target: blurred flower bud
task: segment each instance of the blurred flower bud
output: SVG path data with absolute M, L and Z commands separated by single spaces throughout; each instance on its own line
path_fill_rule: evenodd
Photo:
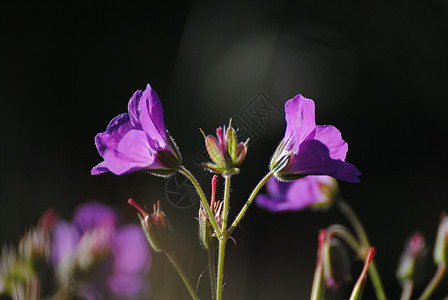
M 243 162 L 247 152 L 247 145 L 248 141 L 237 143 L 237 137 L 235 129 L 231 127 L 231 119 L 228 128 L 224 126 L 216 129 L 216 134 L 217 138 L 211 135 L 206 136 L 203 132 L 207 151 L 213 163 L 204 163 L 205 167 L 214 173 L 226 175 L 238 174 L 239 170 L 238 168 Z
M 398 266 L 396 274 L 397 278 L 402 284 L 407 280 L 411 280 L 415 281 L 416 277 L 420 272 L 417 271 L 422 267 L 427 252 L 424 238 L 419 232 L 415 232 L 408 240 L 405 245 L 405 248 L 401 255 Z
M 372 260 L 375 253 L 375 249 L 371 246 L 367 255 L 363 269 L 352 291 L 350 298 L 350 300 L 355 300 L 362 299 L 362 296 L 365 284 L 367 277 L 367 271 L 371 261 Z
M 435 243 L 434 247 L 434 251 L 433 255 L 435 264 L 438 266 L 447 264 L 448 238 L 448 216 L 444 212 L 441 217 L 440 223 L 439 225 Z
M 146 236 L 148 242 L 154 251 L 159 252 L 165 252 L 168 248 L 168 239 L 171 233 L 166 217 L 164 213 L 160 208 L 160 201 L 153 205 L 153 213 L 149 214 L 138 205 L 133 199 L 129 199 L 128 203 L 135 207 L 139 211 L 138 216 L 141 222 L 142 228 Z
M 324 259 L 325 243 L 327 232 L 324 228 L 319 232 L 318 241 L 318 249 L 316 266 L 314 275 L 311 295 L 311 299 L 315 300 L 319 300 L 324 299 L 324 284 L 323 271 Z
M 95 264 L 95 263 L 100 262 L 103 257 L 110 251 L 110 246 L 114 231 L 114 227 L 106 225 L 91 229 L 84 234 L 79 241 L 76 251 L 76 255 L 77 267 L 79 271 L 86 272 L 90 271 Z
M 324 251 L 323 270 L 325 281 L 327 287 L 333 289 L 338 289 L 343 286 L 344 283 L 348 282 L 352 279 L 350 273 L 350 261 L 348 253 L 346 247 L 337 239 L 329 237 L 325 240 L 329 245 L 325 244 Z
M 199 210 L 199 235 L 202 246 L 206 249 L 211 250 L 217 248 L 218 242 L 215 232 L 211 223 L 208 217 L 205 209 L 201 203 Z M 223 220 L 222 217 L 222 201 L 215 201 L 216 187 L 218 176 L 214 175 L 212 179 L 212 192 L 210 206 L 211 211 L 213 215 L 216 220 L 219 227 L 221 228 Z

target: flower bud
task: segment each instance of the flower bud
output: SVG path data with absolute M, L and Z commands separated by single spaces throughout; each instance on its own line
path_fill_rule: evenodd
M 160 208 L 160 200 L 153 206 L 154 213 L 149 214 L 138 205 L 133 199 L 129 199 L 128 203 L 135 207 L 139 211 L 138 216 L 141 222 L 142 228 L 146 236 L 148 242 L 154 251 L 159 252 L 165 252 L 168 248 L 167 242 L 171 232 L 164 212 Z
M 203 132 L 207 151 L 213 163 L 204 163 L 204 166 L 211 171 L 218 174 L 230 175 L 240 173 L 238 168 L 243 162 L 247 152 L 247 144 L 249 140 L 237 144 L 237 137 L 235 129 L 231 125 L 231 119 L 228 128 L 224 126 L 216 129 L 216 134 L 217 138 L 211 135 L 206 136 Z
M 444 214 L 443 212 L 439 225 L 435 243 L 434 248 L 434 253 L 433 255 L 435 264 L 438 266 L 442 265 L 442 264 L 446 265 L 447 264 L 448 248 L 448 217 L 445 212 Z
M 402 284 L 408 280 L 415 280 L 416 275 L 420 273 L 415 271 L 422 267 L 422 265 L 427 252 L 426 249 L 425 242 L 424 238 L 418 231 L 411 236 L 407 242 L 404 250 L 400 258 L 398 266 L 396 275 L 398 279 Z
M 375 249 L 371 246 L 367 255 L 363 269 L 355 285 L 349 300 L 355 300 L 362 299 L 362 296 L 365 284 L 367 277 L 367 271 L 371 261 L 372 260 L 375 253 Z
M 211 250 L 215 249 L 218 245 L 218 241 L 215 232 L 211 223 L 207 215 L 207 213 L 201 202 L 199 210 L 199 235 L 201 243 L 204 249 Z M 221 227 L 223 222 L 222 215 L 222 209 L 223 201 L 215 201 L 216 187 L 218 176 L 214 175 L 212 179 L 212 191 L 210 207 L 212 213 L 217 222 L 218 226 Z
M 350 273 L 350 261 L 349 256 L 347 250 L 343 244 L 339 240 L 335 238 L 331 238 L 331 232 L 325 242 L 324 251 L 323 267 L 323 271 L 325 282 L 327 287 L 335 290 L 340 288 L 344 283 L 348 282 L 352 279 Z

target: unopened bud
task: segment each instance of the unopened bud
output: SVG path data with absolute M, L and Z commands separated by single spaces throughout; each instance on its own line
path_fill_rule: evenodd
M 363 269 L 355 285 L 349 300 L 355 300 L 362 299 L 362 296 L 365 284 L 367 277 L 367 271 L 373 257 L 375 253 L 375 249 L 371 246 L 367 255 Z
M 206 148 L 210 158 L 214 163 L 204 163 L 204 166 L 211 171 L 218 174 L 230 175 L 240 173 L 238 168 L 243 162 L 247 152 L 247 146 L 248 140 L 238 143 L 235 129 L 231 125 L 231 119 L 227 130 L 225 126 L 217 128 L 216 133 L 217 137 L 210 135 L 207 136 L 203 133 L 205 140 Z
M 440 223 L 439 225 L 435 243 L 434 248 L 434 261 L 437 266 L 444 265 L 448 264 L 447 263 L 448 249 L 448 216 L 444 212 L 441 217 Z
M 324 263 L 323 267 L 325 282 L 327 287 L 333 289 L 338 289 L 343 286 L 344 283 L 348 282 L 352 279 L 350 273 L 350 261 L 349 256 L 345 247 L 339 240 L 330 236 L 326 241 L 329 245 L 326 244 L 324 248 Z
M 398 266 L 396 275 L 398 279 L 402 284 L 408 280 L 412 280 L 415 281 L 415 276 L 420 272 L 416 272 L 422 265 L 426 254 L 425 239 L 418 231 L 410 237 L 405 246 L 405 248 L 400 258 Z
M 168 250 L 168 239 L 171 233 L 165 214 L 160 208 L 160 201 L 153 205 L 153 213 L 149 214 L 138 205 L 133 199 L 129 199 L 128 203 L 135 207 L 139 211 L 138 216 L 141 222 L 142 228 L 146 236 L 148 242 L 154 251 L 159 252 L 163 252 Z
M 211 250 L 216 248 L 218 244 L 218 241 L 213 227 L 208 217 L 205 209 L 201 203 L 199 210 L 199 235 L 202 246 L 206 249 Z M 216 189 L 216 185 L 218 180 L 218 176 L 214 175 L 212 179 L 212 190 L 210 206 L 211 211 L 219 227 L 221 227 L 223 222 L 222 217 L 222 201 L 215 201 Z

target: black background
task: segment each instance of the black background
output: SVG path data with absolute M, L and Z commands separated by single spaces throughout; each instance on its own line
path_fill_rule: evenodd
M 160 198 L 177 235 L 177 252 L 191 278 L 196 278 L 206 266 L 206 255 L 196 244 L 196 223 L 197 207 L 178 209 L 165 200 L 165 180 L 142 174 L 90 176 L 90 169 L 101 160 L 93 143 L 94 135 L 104 130 L 111 118 L 126 111 L 128 99 L 136 89 L 144 89 L 148 82 L 157 90 L 164 106 L 166 125 L 182 151 L 185 165 L 196 173 L 208 194 L 208 175 L 204 175 L 191 158 L 203 148 L 199 127 L 210 133 L 236 116 L 262 91 L 279 107 L 299 92 L 316 101 L 316 123 L 336 125 L 349 145 L 348 161 L 356 165 L 363 173 L 360 184 L 341 183 L 341 192 L 359 214 L 377 251 L 376 259 L 390 298 L 397 299 L 401 289 L 395 278 L 396 263 L 406 238 L 418 229 L 426 236 L 431 253 L 440 213 L 447 209 L 446 168 L 448 57 L 448 1 L 317 1 L 240 1 L 212 2 L 202 1 L 132 4 L 122 2 L 101 4 L 17 3 L 2 4 L 0 8 L 0 97 L 1 101 L 0 192 L 0 241 L 16 243 L 25 230 L 34 225 L 47 207 L 56 207 L 62 216 L 69 219 L 75 206 L 95 199 L 117 207 L 126 222 L 136 222 L 135 210 L 125 203 L 130 196 L 149 207 Z M 321 213 L 306 211 L 274 215 L 253 206 L 235 234 L 237 246 L 230 244 L 227 259 L 225 296 L 229 299 L 305 299 L 309 297 L 314 269 L 318 230 L 335 222 L 346 223 L 337 210 Z M 257 133 L 240 174 L 233 179 L 231 217 L 235 215 L 254 185 L 266 172 L 270 156 L 283 135 L 285 123 L 281 116 L 269 119 Z M 162 256 L 155 256 L 151 277 L 155 299 L 189 299 L 181 283 Z M 448 293 L 446 278 L 434 299 L 440 299 Z M 430 257 L 427 270 L 427 282 L 435 270 Z M 208 279 L 204 276 L 200 291 L 206 296 Z M 362 264 L 353 257 L 355 277 Z M 369 286 L 365 292 L 365 299 L 375 299 Z M 347 291 L 329 296 L 345 298 Z

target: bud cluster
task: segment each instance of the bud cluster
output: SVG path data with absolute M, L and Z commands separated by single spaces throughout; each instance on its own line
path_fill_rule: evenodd
M 205 140 L 206 148 L 210 158 L 214 163 L 204 163 L 205 167 L 214 173 L 226 175 L 238 174 L 239 170 L 238 168 L 243 162 L 247 152 L 247 147 L 248 139 L 244 142 L 237 143 L 237 137 L 235 129 L 231 125 L 231 119 L 227 130 L 225 126 L 216 128 L 216 137 L 211 135 L 206 136 L 203 132 Z

